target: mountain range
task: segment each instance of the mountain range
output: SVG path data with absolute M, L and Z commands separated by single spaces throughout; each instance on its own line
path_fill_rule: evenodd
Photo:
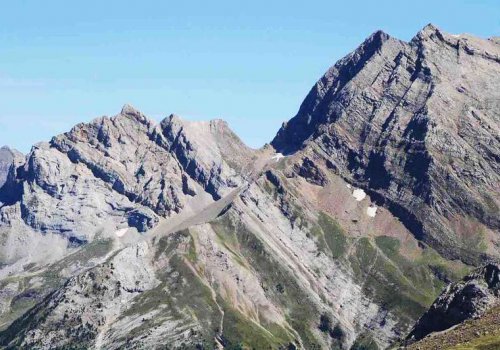
M 284 124 L 270 143 L 259 149 L 248 148 L 222 119 L 196 123 L 172 114 L 158 124 L 128 104 L 115 117 L 101 117 L 32 147 L 26 156 L 6 147 L 0 149 L 0 346 L 7 349 L 379 349 L 394 347 L 433 348 L 425 337 L 470 320 L 490 316 L 499 299 L 500 212 L 500 39 L 448 34 L 429 24 L 407 43 L 378 30 L 326 72 L 308 93 L 296 116 Z

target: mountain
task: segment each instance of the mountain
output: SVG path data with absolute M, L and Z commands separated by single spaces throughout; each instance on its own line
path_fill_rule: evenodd
M 74 347 L 96 349 L 141 348 L 254 349 L 383 349 L 405 336 L 449 283 L 460 279 L 476 266 L 498 258 L 499 152 L 498 112 L 499 40 L 450 35 L 428 25 L 408 44 L 377 31 L 356 50 L 338 62 L 314 86 L 295 117 L 283 126 L 271 143 L 256 151 L 244 145 L 224 121 L 188 122 L 173 114 L 157 124 L 127 104 L 118 115 L 76 125 L 71 131 L 35 145 L 27 155 L 11 162 L 0 195 L 0 345 L 7 349 L 58 349 Z
M 272 143 L 279 152 L 286 153 L 309 149 L 332 162 L 347 181 L 364 189 L 386 206 L 409 228 L 414 236 L 436 248 L 443 256 L 475 264 L 491 255 L 498 257 L 500 221 L 499 209 L 500 157 L 500 106 L 499 102 L 500 48 L 498 40 L 485 40 L 466 35 L 449 35 L 429 24 L 408 43 L 393 38 L 382 32 L 376 32 L 351 54 L 341 60 L 320 79 L 307 96 L 296 116 L 283 126 Z

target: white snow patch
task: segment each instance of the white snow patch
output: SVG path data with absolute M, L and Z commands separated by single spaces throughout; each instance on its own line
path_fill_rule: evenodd
M 366 196 L 366 194 L 364 190 L 360 189 L 355 189 L 352 194 L 354 198 L 358 201 L 362 201 Z
M 371 206 L 366 209 L 366 211 L 367 215 L 371 217 L 375 217 L 376 216 L 377 208 L 376 206 Z
M 115 230 L 115 234 L 117 237 L 121 237 L 124 236 L 128 229 L 129 228 L 124 228 L 120 229 L 116 231 Z
M 281 153 L 277 153 L 270 159 L 276 160 L 276 162 L 277 162 L 283 158 L 286 157 Z

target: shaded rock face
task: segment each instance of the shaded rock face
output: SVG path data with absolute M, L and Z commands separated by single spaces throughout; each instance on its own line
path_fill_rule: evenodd
M 4 189 L 4 185 L 10 177 L 15 177 L 15 168 L 18 164 L 23 162 L 24 156 L 20 152 L 11 149 L 6 146 L 0 148 L 0 203 L 7 203 L 12 201 L 16 191 L 8 184 Z
M 5 147 L 1 147 L 3 148 L 0 148 L 0 188 L 2 187 L 5 182 L 6 181 L 9 170 L 13 163 L 13 157 L 11 152 L 9 148 Z
M 500 302 L 500 266 L 496 264 L 489 264 L 468 275 L 461 281 L 454 284 L 449 285 L 437 299 L 430 308 L 418 321 L 407 337 L 407 341 L 411 342 L 419 340 L 431 333 L 442 331 L 461 323 L 469 319 L 481 317 L 485 312 Z
M 498 249 L 491 249 L 497 244 L 500 227 L 499 195 L 500 169 L 500 107 L 499 103 L 500 47 L 496 40 L 485 40 L 466 35 L 449 35 L 429 24 L 408 43 L 392 38 L 381 32 L 374 33 L 358 49 L 335 64 L 314 86 L 302 104 L 297 115 L 282 127 L 271 144 L 280 152 L 288 154 L 312 147 L 316 152 L 337 165 L 343 177 L 378 195 L 416 236 L 437 248 L 449 257 L 458 258 L 471 263 L 478 262 L 488 254 L 498 255 Z
M 303 160 L 301 165 L 296 167 L 296 171 L 298 175 L 303 177 L 309 182 L 320 186 L 324 186 L 327 182 L 327 178 L 323 172 L 318 168 L 312 160 L 306 157 Z

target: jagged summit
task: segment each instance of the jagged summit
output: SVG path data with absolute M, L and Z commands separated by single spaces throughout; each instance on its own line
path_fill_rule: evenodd
M 156 124 L 155 122 L 147 117 L 141 112 L 134 107 L 129 104 L 125 104 L 122 108 L 120 114 L 115 117 L 124 116 L 130 117 L 141 123 L 146 123 L 144 124 L 152 125 Z
M 465 36 L 459 38 L 444 33 L 433 25 L 426 25 L 409 44 L 377 32 L 352 53 L 339 61 L 317 82 L 302 104 L 297 115 L 281 128 L 272 142 L 278 152 L 289 154 L 309 148 L 330 159 L 347 179 L 378 193 L 416 235 L 451 257 L 463 259 L 471 263 L 484 254 L 499 255 L 494 248 L 500 238 L 495 234 L 500 228 L 498 205 L 499 197 L 497 185 L 500 181 L 500 168 L 496 160 L 500 157 L 499 123 L 500 107 L 498 100 L 500 70 L 499 47 L 491 41 Z M 492 239 L 482 244 L 488 249 L 471 248 L 465 237 L 471 231 L 462 225 L 474 225 L 473 232 L 483 232 Z
M 126 114 L 139 115 L 143 114 L 141 112 L 131 105 L 129 104 L 124 104 L 124 105 L 121 110 L 120 114 Z
M 426 25 L 415 35 L 415 37 L 413 38 L 425 39 L 429 37 L 438 33 L 441 33 L 441 31 L 438 27 L 431 23 L 430 23 Z

